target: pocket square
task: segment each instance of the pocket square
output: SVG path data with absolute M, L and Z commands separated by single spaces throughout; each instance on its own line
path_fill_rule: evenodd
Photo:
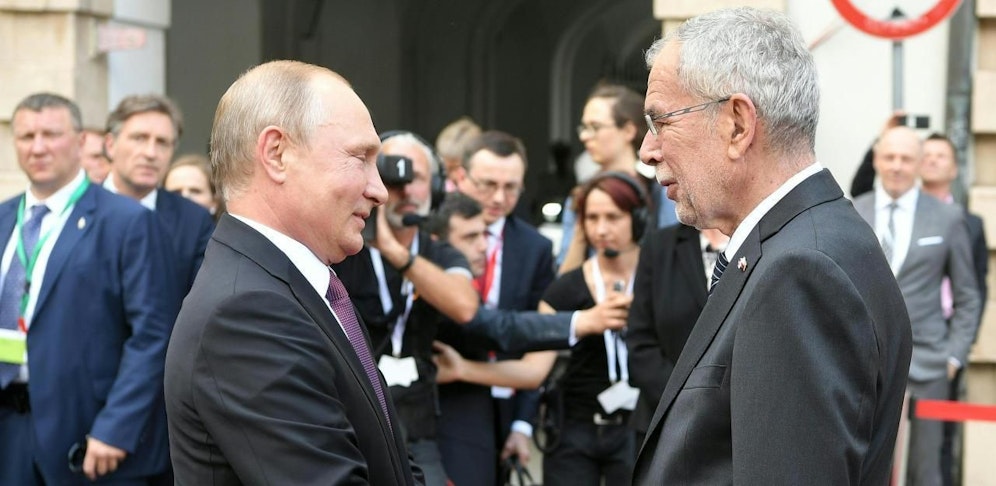
M 942 236 L 932 236 L 928 237 L 924 237 L 917 240 L 917 246 L 930 246 L 939 244 L 943 242 L 944 240 Z

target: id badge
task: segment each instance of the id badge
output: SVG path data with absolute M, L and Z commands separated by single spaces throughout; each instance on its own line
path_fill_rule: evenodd
M 607 414 L 611 414 L 620 409 L 631 411 L 635 409 L 639 393 L 639 389 L 632 387 L 625 381 L 621 381 L 614 384 L 597 395 L 600 404 Z
M 415 361 L 413 357 L 397 358 L 387 355 L 383 355 L 378 362 L 378 367 L 382 373 L 388 386 L 398 386 L 407 387 L 419 379 L 419 375 Z
M 0 362 L 21 365 L 26 364 L 26 335 L 18 330 L 4 329 L 0 329 Z

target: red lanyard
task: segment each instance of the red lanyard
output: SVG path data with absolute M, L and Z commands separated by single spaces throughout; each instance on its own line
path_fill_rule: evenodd
M 503 245 L 503 232 L 496 237 L 499 239 L 487 256 L 486 268 L 484 273 L 479 279 L 477 285 L 481 295 L 482 301 L 486 302 L 493 283 L 498 254 L 501 250 Z

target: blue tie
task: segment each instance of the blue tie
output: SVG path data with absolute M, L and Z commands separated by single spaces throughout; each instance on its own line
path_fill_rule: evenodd
M 17 330 L 22 296 L 27 292 L 25 268 L 15 252 L 11 261 L 0 292 L 0 329 Z M 30 207 L 30 218 L 22 224 L 21 235 L 25 255 L 32 256 L 39 238 L 40 228 L 45 215 L 50 210 L 43 203 Z M 0 389 L 4 389 L 19 373 L 20 365 L 8 363 L 0 363 Z
M 715 287 L 718 283 L 729 262 L 726 258 L 724 252 L 720 251 L 718 255 L 717 261 L 712 274 L 711 282 L 708 294 L 711 295 Z

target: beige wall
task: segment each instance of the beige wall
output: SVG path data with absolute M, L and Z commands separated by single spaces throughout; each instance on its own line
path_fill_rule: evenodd
M 111 88 L 124 92 L 161 92 L 165 77 L 162 72 L 165 64 L 160 41 L 169 22 L 170 0 L 0 0 L 0 200 L 22 191 L 27 181 L 17 166 L 11 138 L 10 120 L 13 109 L 20 100 L 33 93 L 47 91 L 65 96 L 79 103 L 85 127 L 103 127 L 110 103 L 118 101 L 110 99 Z M 147 37 L 146 46 L 139 50 L 102 52 L 98 46 L 98 27 L 112 23 L 118 26 L 136 26 L 144 30 Z M 117 66 L 118 73 L 114 75 L 113 66 Z M 136 80 L 123 75 L 131 73 Z M 137 62 L 128 56 L 141 58 Z

